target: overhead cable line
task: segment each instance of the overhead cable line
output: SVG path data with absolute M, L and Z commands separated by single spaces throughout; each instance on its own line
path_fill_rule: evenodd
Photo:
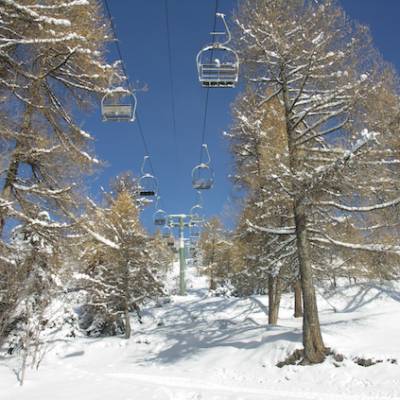
M 207 121 L 208 110 L 209 96 L 209 89 L 207 86 L 206 91 L 205 104 L 204 111 L 202 127 L 201 150 L 200 148 L 200 164 L 202 163 L 203 151 L 203 144 L 205 144 L 206 135 Z M 214 15 L 213 30 L 211 31 L 215 32 L 216 30 L 217 18 L 217 14 L 219 6 L 219 0 L 215 0 L 215 10 Z M 210 63 L 211 63 L 213 55 L 213 51 L 211 51 L 210 58 Z M 214 35 L 213 40 L 213 45 L 214 45 L 216 37 Z
M 119 42 L 117 38 L 116 29 L 112 17 L 108 2 L 108 0 L 104 0 L 105 7 L 107 12 L 113 34 L 115 45 L 119 59 L 121 63 L 121 67 L 125 77 L 128 83 L 128 85 L 133 91 L 133 86 L 131 83 L 126 67 Z M 154 170 L 150 155 L 149 149 L 147 144 L 142 126 L 140 120 L 138 111 L 136 111 L 136 116 L 138 129 L 142 140 L 144 149 L 145 151 L 145 155 L 150 157 L 149 162 L 150 167 L 154 176 Z
M 122 71 L 128 83 L 129 88 L 133 91 L 133 86 L 128 75 L 126 66 L 122 52 L 119 42 L 117 38 L 116 29 L 113 20 L 108 2 L 108 0 L 104 0 L 105 7 L 112 31 L 117 52 L 121 65 Z M 156 176 L 155 174 L 151 156 L 150 154 L 148 145 L 146 140 L 141 122 L 138 111 L 136 111 L 136 119 L 139 132 L 143 145 L 145 153 L 145 156 L 148 156 L 148 161 L 152 175 Z
M 167 37 L 168 60 L 169 70 L 170 84 L 171 100 L 171 104 L 173 136 L 174 141 L 175 153 L 177 168 L 179 167 L 179 159 L 177 135 L 176 110 L 176 105 L 174 91 L 174 84 L 172 64 L 171 36 L 170 31 L 169 13 L 168 0 L 164 0 L 165 10 L 166 23 Z

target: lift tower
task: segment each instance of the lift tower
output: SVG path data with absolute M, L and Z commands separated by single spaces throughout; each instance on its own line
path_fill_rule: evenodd
M 185 250 L 184 237 L 184 228 L 190 226 L 190 220 L 191 216 L 184 214 L 170 214 L 168 217 L 169 222 L 169 226 L 173 227 L 178 228 L 179 232 L 179 249 L 178 247 L 179 255 L 180 266 L 179 285 L 179 295 L 183 296 L 186 295 L 186 279 L 185 275 L 186 269 Z

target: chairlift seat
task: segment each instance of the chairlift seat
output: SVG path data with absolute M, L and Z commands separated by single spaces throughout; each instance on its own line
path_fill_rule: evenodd
M 210 189 L 213 185 L 213 180 L 211 179 L 196 179 L 198 180 L 193 180 L 192 185 L 194 189 L 199 190 L 205 190 Z
M 134 116 L 133 108 L 131 105 L 113 104 L 103 105 L 102 111 L 103 121 L 134 121 Z
M 162 217 L 158 217 L 154 219 L 154 224 L 160 226 L 162 226 L 166 224 L 166 219 Z
M 192 215 L 191 219 L 190 220 L 191 226 L 195 226 L 198 225 L 196 226 L 203 224 L 204 221 L 202 217 L 198 215 Z
M 155 192 L 151 190 L 147 190 L 149 191 L 141 191 L 139 192 L 141 196 L 155 196 Z
M 199 79 L 203 87 L 230 88 L 235 87 L 238 80 L 238 68 L 236 64 L 230 63 L 216 64 L 218 63 L 212 63 L 210 64 L 203 64 L 199 66 Z

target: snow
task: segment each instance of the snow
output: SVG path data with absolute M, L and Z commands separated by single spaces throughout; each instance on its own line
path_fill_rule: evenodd
M 247 298 L 209 297 L 206 287 L 206 278 L 198 276 L 194 267 L 188 267 L 188 292 L 186 297 L 175 296 L 160 306 L 153 305 L 143 311 L 143 325 L 133 322 L 133 335 L 129 341 L 117 337 L 92 339 L 81 337 L 54 340 L 47 349 L 47 354 L 38 371 L 28 370 L 24 387 L 18 386 L 13 369 L 17 366 L 15 358 L 0 359 L 0 398 L 6 400 L 39 400 L 58 399 L 95 400 L 106 399 L 129 400 L 209 400 L 286 400 L 303 399 L 339 400 L 400 399 L 400 365 L 389 363 L 387 359 L 400 359 L 400 283 L 376 283 L 349 285 L 342 281 L 336 291 L 319 288 L 318 296 L 322 329 L 326 344 L 345 356 L 345 360 L 336 366 L 331 358 L 322 364 L 308 367 L 292 366 L 278 368 L 274 365 L 296 349 L 301 347 L 301 319 L 293 318 L 292 295 L 283 296 L 279 326 L 267 326 L 267 300 L 265 296 L 254 296 Z M 353 356 L 384 360 L 384 362 L 368 367 L 359 366 L 352 361 Z M 176 284 L 177 265 L 167 281 L 170 286 Z
M 38 22 L 43 22 L 52 25 L 63 26 L 67 27 L 71 26 L 71 22 L 69 20 L 63 19 L 58 19 L 41 15 L 35 12 L 28 7 L 19 4 L 13 0 L 2 0 L 3 3 L 10 6 L 14 7 L 17 10 L 23 12 L 27 14 Z
M 89 161 L 95 164 L 99 164 L 100 162 L 97 158 L 91 157 L 88 153 L 84 151 L 80 151 L 80 154 Z

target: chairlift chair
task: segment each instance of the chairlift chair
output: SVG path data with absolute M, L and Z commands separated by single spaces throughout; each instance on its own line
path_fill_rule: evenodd
M 223 42 L 214 41 L 214 43 L 201 49 L 197 55 L 196 60 L 199 80 L 203 87 L 212 88 L 233 88 L 238 81 L 239 75 L 239 57 L 237 53 L 226 45 L 231 41 L 231 34 L 228 26 L 225 20 L 225 15 L 220 13 L 215 14 L 221 18 L 225 27 L 225 32 L 211 32 L 212 36 L 223 35 L 227 36 L 227 40 Z
M 163 227 L 168 229 L 163 229 L 162 234 L 163 238 L 165 238 L 167 243 L 167 246 L 171 247 L 175 246 L 175 240 L 172 234 L 171 230 L 169 226 L 167 226 Z
M 203 217 L 201 215 L 203 209 L 201 205 L 197 204 L 191 208 L 190 211 L 190 224 L 193 225 L 201 225 L 204 221 Z
M 192 241 L 192 242 L 197 240 L 200 236 L 200 227 L 197 225 L 193 225 L 191 226 L 190 227 L 190 237 Z
M 160 207 L 159 209 L 160 196 L 157 196 L 157 199 L 155 207 L 156 210 L 153 216 L 153 221 L 155 225 L 160 226 L 164 226 L 167 222 L 168 218 L 168 214 L 163 210 Z
M 146 174 L 145 169 L 146 162 L 150 159 L 148 155 L 147 154 L 144 158 L 141 169 L 141 176 L 139 180 L 139 195 L 141 196 L 148 197 L 152 197 L 157 195 L 158 189 L 158 182 L 155 176 L 147 172 Z
M 167 214 L 164 210 L 160 209 L 159 209 L 154 213 L 153 220 L 154 224 L 158 226 L 163 226 L 166 224 L 167 220 Z
M 157 193 L 157 186 L 158 188 L 157 180 L 154 176 L 148 173 L 144 175 L 139 179 L 139 192 L 140 196 L 148 197 L 152 197 L 156 195 Z
M 201 163 L 193 169 L 192 174 L 192 185 L 194 189 L 199 190 L 207 190 L 213 187 L 213 173 L 211 169 L 207 164 Z
M 172 237 L 172 234 L 170 226 L 166 225 L 164 225 L 161 231 L 161 234 L 163 238 L 168 239 Z
M 135 116 L 137 100 L 135 94 L 124 88 L 118 87 L 119 88 L 110 89 L 103 97 L 101 103 L 101 107 L 102 117 L 103 121 L 114 121 L 119 122 L 123 121 L 128 122 L 132 122 L 135 120 Z
M 211 161 L 210 156 L 207 145 L 203 144 L 204 151 L 205 151 L 208 159 L 206 163 L 201 163 L 193 168 L 192 173 L 192 185 L 194 189 L 199 190 L 207 190 L 213 187 L 214 181 L 214 174 L 212 169 L 209 165 Z

